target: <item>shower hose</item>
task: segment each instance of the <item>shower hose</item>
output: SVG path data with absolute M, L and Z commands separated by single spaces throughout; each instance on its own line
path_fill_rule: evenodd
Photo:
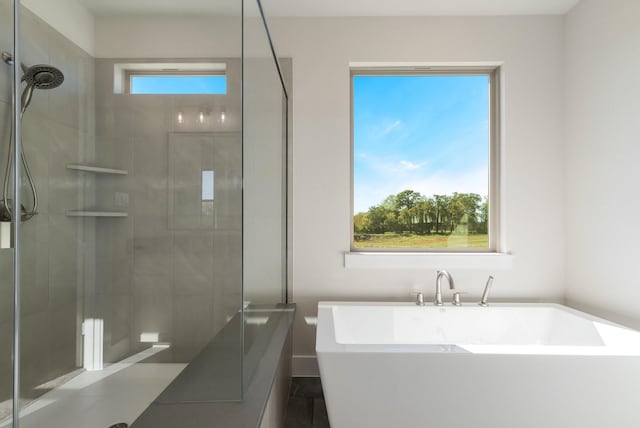
M 11 121 L 9 140 L 9 147 L 7 159 L 7 166 L 5 170 L 2 199 L 3 206 L 0 215 L 0 221 L 11 221 L 13 217 L 13 209 L 11 205 L 11 199 L 8 197 L 9 193 L 9 185 L 11 177 L 13 152 L 15 144 L 14 144 L 13 121 Z M 29 212 L 22 205 L 21 216 L 21 221 L 27 221 L 37 214 L 38 200 L 36 189 L 26 158 L 23 148 L 21 144 L 21 158 L 25 174 L 31 190 L 33 203 L 32 208 Z M 20 115 L 20 120 L 22 120 L 24 111 Z

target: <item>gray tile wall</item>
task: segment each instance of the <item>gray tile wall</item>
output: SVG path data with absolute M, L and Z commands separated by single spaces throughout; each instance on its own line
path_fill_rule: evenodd
M 38 215 L 23 224 L 22 265 L 22 385 L 24 398 L 29 399 L 47 392 L 37 386 L 77 368 L 80 339 L 79 328 L 81 308 L 80 291 L 91 275 L 94 241 L 82 219 L 66 217 L 65 212 L 84 206 L 95 192 L 93 179 L 66 169 L 68 163 L 93 162 L 94 140 L 93 95 L 94 59 L 26 9 L 21 16 L 22 62 L 28 66 L 38 64 L 51 64 L 61 69 L 65 75 L 64 85 L 52 90 L 35 90 L 32 102 L 23 119 L 23 145 L 39 196 Z M 13 250 L 0 250 L 0 370 L 0 403 L 10 397 L 11 379 L 10 351 L 12 324 L 11 299 Z M 0 173 L 4 176 L 9 139 L 11 68 L 0 62 Z M 0 0 L 0 51 L 12 51 L 11 1 Z M 25 188 L 22 202 L 31 207 L 31 194 Z
M 98 316 L 105 319 L 105 355 L 107 361 L 115 361 L 148 345 L 139 342 L 141 332 L 159 333 L 161 341 L 171 343 L 171 348 L 155 357 L 158 361 L 188 362 L 215 334 L 239 307 L 241 299 L 241 186 L 240 93 L 240 62 L 236 59 L 206 60 L 227 62 L 228 89 L 226 95 L 134 95 L 113 93 L 114 64 L 154 61 L 130 59 L 96 59 L 96 159 L 109 166 L 130 170 L 127 177 L 98 178 L 97 189 L 101 205 L 128 210 L 129 218 L 96 223 L 97 257 L 95 290 L 87 294 L 88 304 Z M 200 205 L 200 170 L 215 170 L 215 200 L 205 213 Z M 116 193 L 128 195 L 128 207 L 116 206 Z M 199 111 L 211 111 L 204 125 L 197 122 Z M 227 114 L 223 124 L 219 119 L 222 108 Z M 183 113 L 184 123 L 177 123 L 178 111 Z
M 39 214 L 24 224 L 22 254 L 23 392 L 27 400 L 46 392 L 40 385 L 81 366 L 81 324 L 84 318 L 103 318 L 105 329 L 104 346 L 106 363 L 116 361 L 149 345 L 140 342 L 141 332 L 159 332 L 161 341 L 172 343 L 170 350 L 157 354 L 158 361 L 189 362 L 239 308 L 241 301 L 242 250 L 241 217 L 240 60 L 218 59 L 227 63 L 228 93 L 220 96 L 190 95 L 139 96 L 113 93 L 113 64 L 119 60 L 93 58 L 27 10 L 22 13 L 22 57 L 24 64 L 53 64 L 65 73 L 65 83 L 55 90 L 37 90 L 23 122 L 23 146 L 39 192 Z M 12 250 L 0 250 L 0 403 L 10 398 L 11 379 L 12 285 Z M 200 192 L 200 180 L 185 180 L 178 169 L 170 171 L 170 164 L 180 156 L 183 171 L 206 169 L 216 170 L 215 201 L 189 217 L 174 200 Z M 10 68 L 0 62 L 0 173 L 4 173 L 10 122 Z M 0 0 L 0 50 L 11 51 L 11 0 Z M 129 212 L 125 218 L 68 218 L 66 211 L 91 208 Z M 69 163 L 83 163 L 129 170 L 127 176 L 112 176 L 67 170 Z M 202 156 L 185 156 L 179 145 L 197 135 Z M 202 125 L 195 120 L 200 110 L 211 111 Z M 180 110 L 187 120 L 180 125 L 175 118 Z M 219 120 L 221 109 L 227 114 L 224 123 Z

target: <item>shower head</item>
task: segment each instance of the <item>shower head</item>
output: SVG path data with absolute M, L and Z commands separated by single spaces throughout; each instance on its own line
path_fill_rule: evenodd
M 21 116 L 23 115 L 31 101 L 34 89 L 52 89 L 56 88 L 62 84 L 64 80 L 64 74 L 58 69 L 52 66 L 43 64 L 26 67 L 23 63 L 21 65 L 24 72 L 22 79 L 27 85 L 23 91 L 21 99 L 22 103 Z
M 28 86 L 33 86 L 37 89 L 52 89 L 61 85 L 64 80 L 64 74 L 58 69 L 49 65 L 44 65 L 35 65 L 28 68 L 24 67 L 24 74 L 22 78 L 22 81 L 26 82 Z

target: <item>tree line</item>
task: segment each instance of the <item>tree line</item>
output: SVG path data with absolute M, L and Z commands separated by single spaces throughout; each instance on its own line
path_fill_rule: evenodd
M 488 234 L 488 198 L 472 193 L 454 193 L 450 195 L 435 195 L 427 197 L 413 190 L 405 190 L 395 195 L 390 195 L 379 204 L 370 207 L 368 211 L 359 213 L 354 216 L 354 233 L 357 239 L 366 239 L 365 234 L 379 234 L 389 232 L 417 234 L 421 235 L 458 233 L 463 234 Z

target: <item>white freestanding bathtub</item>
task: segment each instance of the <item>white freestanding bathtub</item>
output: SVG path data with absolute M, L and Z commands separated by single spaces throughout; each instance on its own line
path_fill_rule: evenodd
M 352 303 L 322 302 L 318 304 L 317 354 L 331 428 L 640 428 L 640 333 L 561 305 L 545 304 L 496 304 L 486 307 L 469 304 L 461 307 L 387 303 Z

